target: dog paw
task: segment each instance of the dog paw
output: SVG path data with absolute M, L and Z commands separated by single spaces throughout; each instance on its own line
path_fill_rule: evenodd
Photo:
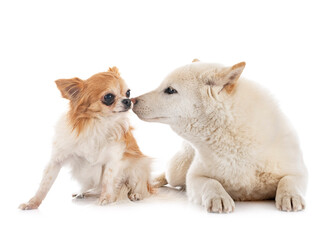
M 286 212 L 295 211 L 293 212 L 304 210 L 305 208 L 305 202 L 303 197 L 298 194 L 281 194 L 280 196 L 276 196 L 276 208 L 282 211 L 288 211 Z
M 142 200 L 142 195 L 138 193 L 132 193 L 128 195 L 128 196 L 131 201 L 137 201 Z
M 37 209 L 39 207 L 40 203 L 32 201 L 27 202 L 29 203 L 24 203 L 19 205 L 19 209 L 24 210 L 30 210 Z
M 205 207 L 208 212 L 215 213 L 228 213 L 233 212 L 235 208 L 235 204 L 233 200 L 230 196 L 219 196 L 217 197 L 210 197 L 203 200 L 203 206 Z
M 100 196 L 98 203 L 99 205 L 104 206 L 102 205 L 106 205 L 110 203 L 111 203 L 111 198 L 110 194 L 108 194 Z

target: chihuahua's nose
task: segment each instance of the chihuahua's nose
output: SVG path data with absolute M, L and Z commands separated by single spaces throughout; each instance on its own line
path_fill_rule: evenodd
M 131 100 L 133 104 L 137 104 L 138 103 L 138 99 L 136 98 L 131 98 Z
M 124 107 L 129 108 L 131 107 L 131 100 L 129 99 L 125 99 L 123 101 L 122 99 L 122 103 L 126 106 Z

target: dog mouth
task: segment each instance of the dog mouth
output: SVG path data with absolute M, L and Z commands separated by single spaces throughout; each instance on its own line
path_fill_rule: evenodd
M 125 109 L 127 110 L 116 111 L 112 111 L 112 113 L 122 113 L 127 112 L 131 109 Z
M 168 119 L 168 117 L 155 117 L 151 118 L 139 117 L 140 119 L 148 122 L 153 122 L 163 120 Z
M 157 117 L 147 117 L 143 115 L 145 115 L 144 112 L 142 112 L 138 110 L 138 112 L 133 106 L 133 111 L 138 117 L 140 119 L 147 122 L 164 122 L 162 121 L 170 118 L 168 117 L 163 116 Z
M 133 108 L 131 104 L 130 106 L 126 107 L 122 110 L 116 111 L 112 111 L 112 113 L 123 113 L 127 112 Z

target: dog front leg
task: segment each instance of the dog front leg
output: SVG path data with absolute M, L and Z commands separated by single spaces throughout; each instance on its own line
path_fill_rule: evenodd
M 304 209 L 305 207 L 305 202 L 303 196 L 304 193 L 306 188 L 307 181 L 307 177 L 305 176 L 293 176 L 289 175 L 284 177 L 279 181 L 276 193 L 276 206 L 279 210 L 286 211 L 299 211 Z
M 37 209 L 46 196 L 49 190 L 57 177 L 59 172 L 61 168 L 61 164 L 57 162 L 53 161 L 51 161 L 47 166 L 44 171 L 44 172 L 39 188 L 36 193 L 34 197 L 33 197 L 26 203 L 21 204 L 19 207 L 20 209 L 25 210 Z
M 187 177 L 187 193 L 190 201 L 200 204 L 205 207 L 208 212 L 221 213 L 228 213 L 234 211 L 235 205 L 234 201 L 231 197 L 226 191 L 220 182 L 215 179 L 207 177 L 202 174 L 198 171 L 199 167 L 193 161 L 193 164 L 189 170 Z
M 189 168 L 194 158 L 195 154 L 195 149 L 188 142 L 184 141 L 183 143 L 180 151 L 176 153 L 170 161 L 167 168 L 166 175 L 166 179 L 169 184 L 174 187 L 180 186 L 179 187 L 185 188 L 186 182 L 186 176 Z
M 113 170 L 110 165 L 111 164 L 106 164 L 103 168 L 102 181 L 101 188 L 101 192 L 98 203 L 100 204 L 98 205 L 105 205 L 110 203 L 112 198 L 112 194 L 113 188 L 112 190 L 113 176 Z

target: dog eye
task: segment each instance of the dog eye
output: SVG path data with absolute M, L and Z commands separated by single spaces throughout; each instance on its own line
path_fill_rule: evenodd
M 112 94 L 111 93 L 107 94 L 104 96 L 103 103 L 108 106 L 109 106 L 114 102 L 115 98 L 116 97 Z
M 178 93 L 177 90 L 172 88 L 173 87 L 169 87 L 165 89 L 164 92 L 164 93 L 169 94 L 173 94 Z
M 130 88 L 128 91 L 127 89 L 126 96 L 128 99 L 130 96 L 130 90 L 131 92 Z

